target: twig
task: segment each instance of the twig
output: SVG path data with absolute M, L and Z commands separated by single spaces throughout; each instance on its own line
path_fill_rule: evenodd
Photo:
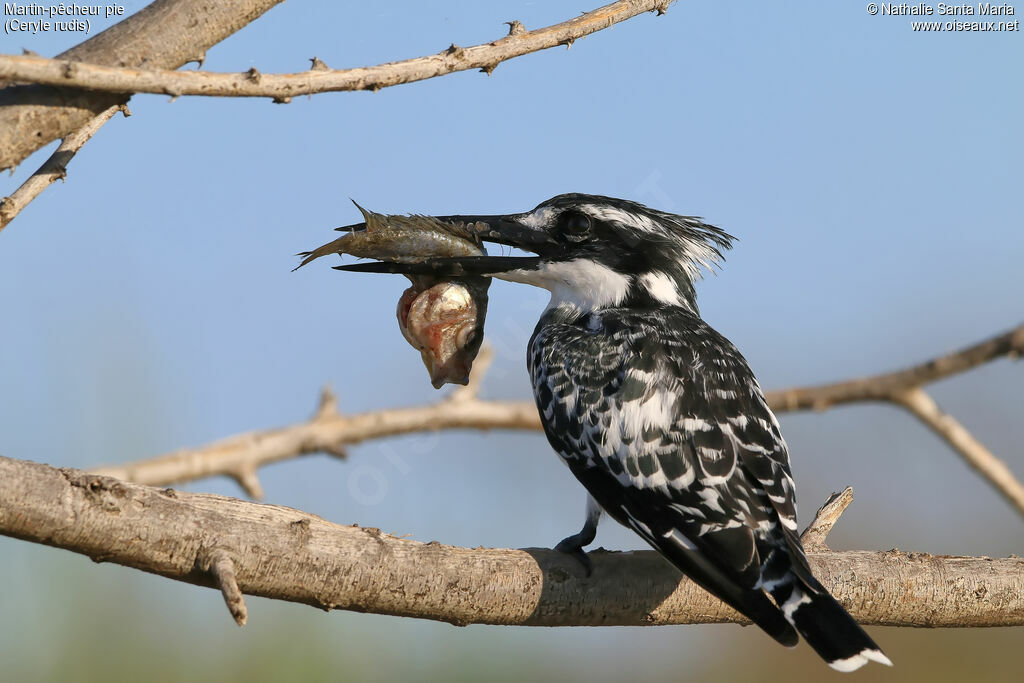
M 151 485 L 167 485 L 223 474 L 234 478 L 256 499 L 261 489 L 252 485 L 256 470 L 266 464 L 321 451 L 345 457 L 344 446 L 372 439 L 424 431 L 451 429 L 496 429 L 541 430 L 541 425 L 534 402 L 497 402 L 478 399 L 477 388 L 489 360 L 486 352 L 477 361 L 469 388 L 455 390 L 451 399 L 430 405 L 345 416 L 336 413 L 336 398 L 326 389 L 315 417 L 310 421 L 278 429 L 242 434 L 195 450 L 185 450 L 128 464 L 98 468 L 97 473 Z M 909 382 L 930 382 L 956 374 L 1004 356 L 1015 357 L 1024 347 L 1024 325 L 1011 331 L 962 350 L 901 371 L 841 383 L 768 392 L 767 401 L 777 413 L 868 400 L 884 400 L 902 405 Z M 947 416 L 944 424 L 958 428 L 932 428 L 1024 514 L 1024 507 L 1018 504 L 1021 484 L 1000 460 L 983 448 L 964 428 Z
M 559 45 L 564 45 L 645 12 L 665 10 L 668 0 L 620 0 L 561 23 L 532 31 L 510 31 L 509 35 L 489 43 L 468 47 L 451 46 L 437 54 L 386 64 L 342 70 L 319 69 L 287 74 L 263 74 L 252 70 L 242 73 L 185 72 L 115 67 L 30 56 L 0 56 L 0 78 L 39 84 L 80 88 L 96 91 L 131 93 L 144 92 L 177 96 L 194 95 L 232 97 L 268 97 L 284 103 L 294 96 L 336 91 L 370 90 L 427 79 L 463 70 L 480 69 L 489 73 L 501 62 L 520 56 Z
M 65 138 L 55 152 L 11 195 L 0 200 L 0 232 L 34 199 L 47 187 L 58 179 L 63 180 L 66 176 L 67 165 L 78 151 L 116 112 L 121 111 L 126 118 L 130 113 L 125 105 L 119 104 L 110 107 L 91 120 L 84 126 Z
M 953 447 L 969 465 L 984 478 L 1020 512 L 1024 515 L 1024 486 L 1017 480 L 1004 462 L 995 456 L 952 416 L 942 412 L 936 403 L 923 389 L 915 388 L 894 397 L 893 401 L 904 407 Z
M 846 487 L 843 491 L 831 494 L 817 512 L 815 517 L 802 534 L 801 541 L 806 551 L 811 552 L 828 552 L 829 550 L 825 542 L 827 536 L 841 515 L 853 500 L 853 487 Z
M 0 534 L 51 545 L 178 580 L 214 587 L 218 581 L 196 559 L 228 538 L 245 550 L 230 559 L 240 592 L 323 607 L 431 619 L 462 625 L 473 623 L 545 626 L 586 625 L 636 625 L 742 622 L 740 616 L 685 578 L 654 552 L 592 552 L 593 574 L 585 579 L 575 559 L 551 550 L 468 549 L 396 538 L 377 529 L 338 526 L 302 511 L 211 495 L 162 490 L 30 462 L 0 458 Z M 814 552 L 808 557 L 816 575 L 860 623 L 912 626 L 1000 626 L 1024 624 L 1024 558 L 964 558 L 892 551 Z

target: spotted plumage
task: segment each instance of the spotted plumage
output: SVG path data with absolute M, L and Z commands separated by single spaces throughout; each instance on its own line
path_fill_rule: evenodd
M 741 612 L 783 645 L 796 646 L 800 634 L 835 670 L 852 671 L 871 660 L 890 665 L 882 651 L 814 577 L 797 534 L 795 491 L 786 443 L 754 375 L 738 350 L 700 318 L 694 286 L 702 267 L 712 267 L 732 243 L 730 235 L 696 218 L 657 211 L 631 201 L 591 195 L 562 194 L 521 215 L 446 217 L 483 225 L 481 237 L 535 252 L 537 257 L 482 257 L 438 260 L 429 265 L 436 272 L 483 274 L 549 289 L 552 297 L 531 338 L 527 356 L 536 401 L 549 443 L 592 497 L 583 529 L 556 546 L 587 561 L 581 549 L 595 538 L 599 509 L 637 533 L 687 576 Z
M 584 314 L 559 306 L 545 312 L 529 345 L 528 363 L 538 407 L 549 442 L 606 513 L 641 536 L 697 582 L 755 620 L 771 635 L 788 646 L 797 644 L 797 633 L 760 589 L 765 586 L 777 593 L 783 606 L 793 597 L 794 582 L 802 579 L 797 601 L 808 588 L 820 592 L 796 535 L 795 496 L 785 441 L 754 377 L 736 348 L 695 315 L 678 307 L 642 311 L 616 307 Z

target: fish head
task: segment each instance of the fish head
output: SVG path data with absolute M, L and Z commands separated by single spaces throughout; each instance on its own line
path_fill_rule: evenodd
M 483 315 L 469 289 L 461 282 L 443 281 L 423 289 L 414 285 L 405 291 L 399 301 L 396 313 L 402 334 L 413 347 L 419 350 L 434 387 L 439 389 L 444 383 L 468 384 L 469 373 L 483 339 L 482 323 Z

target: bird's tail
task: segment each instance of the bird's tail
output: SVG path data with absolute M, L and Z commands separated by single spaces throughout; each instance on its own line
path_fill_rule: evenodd
M 833 669 L 843 672 L 854 671 L 870 661 L 892 666 L 892 662 L 888 658 L 846 610 L 812 577 L 799 577 L 790 571 L 786 577 L 775 585 L 770 592 L 785 617 L 808 643 Z

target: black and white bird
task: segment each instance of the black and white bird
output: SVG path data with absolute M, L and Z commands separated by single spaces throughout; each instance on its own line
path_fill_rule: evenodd
M 530 251 L 537 256 L 486 256 L 431 260 L 424 264 L 362 263 L 338 267 L 343 270 L 485 275 L 548 289 L 552 295 L 529 343 L 528 360 L 536 401 L 549 442 L 590 494 L 584 528 L 556 547 L 584 558 L 582 548 L 593 541 L 601 510 L 637 533 L 683 573 L 746 616 L 784 646 L 796 646 L 799 633 L 835 670 L 852 671 L 871 661 L 892 665 L 889 659 L 813 575 L 798 536 L 794 488 L 787 447 L 758 382 L 737 348 L 700 318 L 694 286 L 702 267 L 711 269 L 734 238 L 699 219 L 654 210 L 633 201 L 583 194 L 562 194 L 525 213 L 499 216 L 447 216 L 440 219 L 478 222 L 482 239 Z

